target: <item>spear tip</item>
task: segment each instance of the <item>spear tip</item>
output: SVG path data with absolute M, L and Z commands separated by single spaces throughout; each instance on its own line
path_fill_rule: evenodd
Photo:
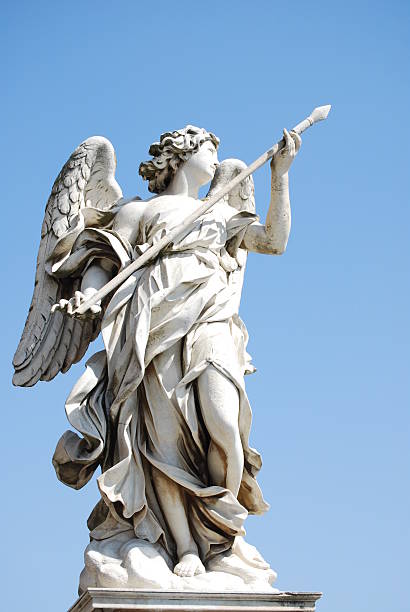
M 310 116 L 314 124 L 315 123 L 326 119 L 330 111 L 331 107 L 331 105 L 323 105 L 325 106 L 318 107 L 313 110 Z

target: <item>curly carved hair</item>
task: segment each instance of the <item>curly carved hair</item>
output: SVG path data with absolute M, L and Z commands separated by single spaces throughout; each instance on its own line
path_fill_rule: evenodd
M 149 153 L 154 159 L 141 163 L 139 167 L 139 173 L 143 179 L 149 181 L 148 190 L 153 193 L 160 193 L 167 188 L 180 165 L 198 151 L 201 145 L 206 141 L 211 141 L 217 149 L 220 141 L 214 134 L 203 129 L 188 124 L 185 128 L 171 132 L 166 132 L 160 136 L 160 141 L 152 143 L 149 149 Z

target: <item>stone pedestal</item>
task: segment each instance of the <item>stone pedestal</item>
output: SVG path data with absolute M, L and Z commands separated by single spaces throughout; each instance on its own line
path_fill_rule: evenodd
M 236 592 L 213 593 L 166 591 L 153 591 L 137 589 L 88 588 L 68 612 L 114 612 L 125 610 L 132 612 L 263 612 L 316 612 L 316 601 L 321 597 L 321 593 L 293 593 L 289 592 L 269 593 L 254 593 Z

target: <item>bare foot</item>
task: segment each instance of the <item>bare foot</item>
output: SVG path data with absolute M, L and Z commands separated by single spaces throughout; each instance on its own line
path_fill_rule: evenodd
M 189 577 L 205 573 L 205 568 L 202 563 L 197 554 L 191 553 L 185 553 L 180 559 L 179 563 L 175 566 L 173 571 L 177 575 L 181 577 Z
M 261 569 L 269 569 L 269 565 L 263 558 L 258 551 L 254 546 L 249 544 L 245 541 L 243 537 L 237 536 L 235 540 L 234 544 L 232 548 L 232 552 L 237 555 L 240 559 L 249 565 L 256 568 Z

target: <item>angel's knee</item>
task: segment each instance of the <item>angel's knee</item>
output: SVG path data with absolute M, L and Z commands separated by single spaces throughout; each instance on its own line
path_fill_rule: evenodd
M 202 415 L 208 432 L 212 441 L 227 454 L 238 451 L 241 446 L 239 427 L 239 393 L 235 386 L 227 377 L 212 366 L 208 366 L 198 379 L 198 390 Z

